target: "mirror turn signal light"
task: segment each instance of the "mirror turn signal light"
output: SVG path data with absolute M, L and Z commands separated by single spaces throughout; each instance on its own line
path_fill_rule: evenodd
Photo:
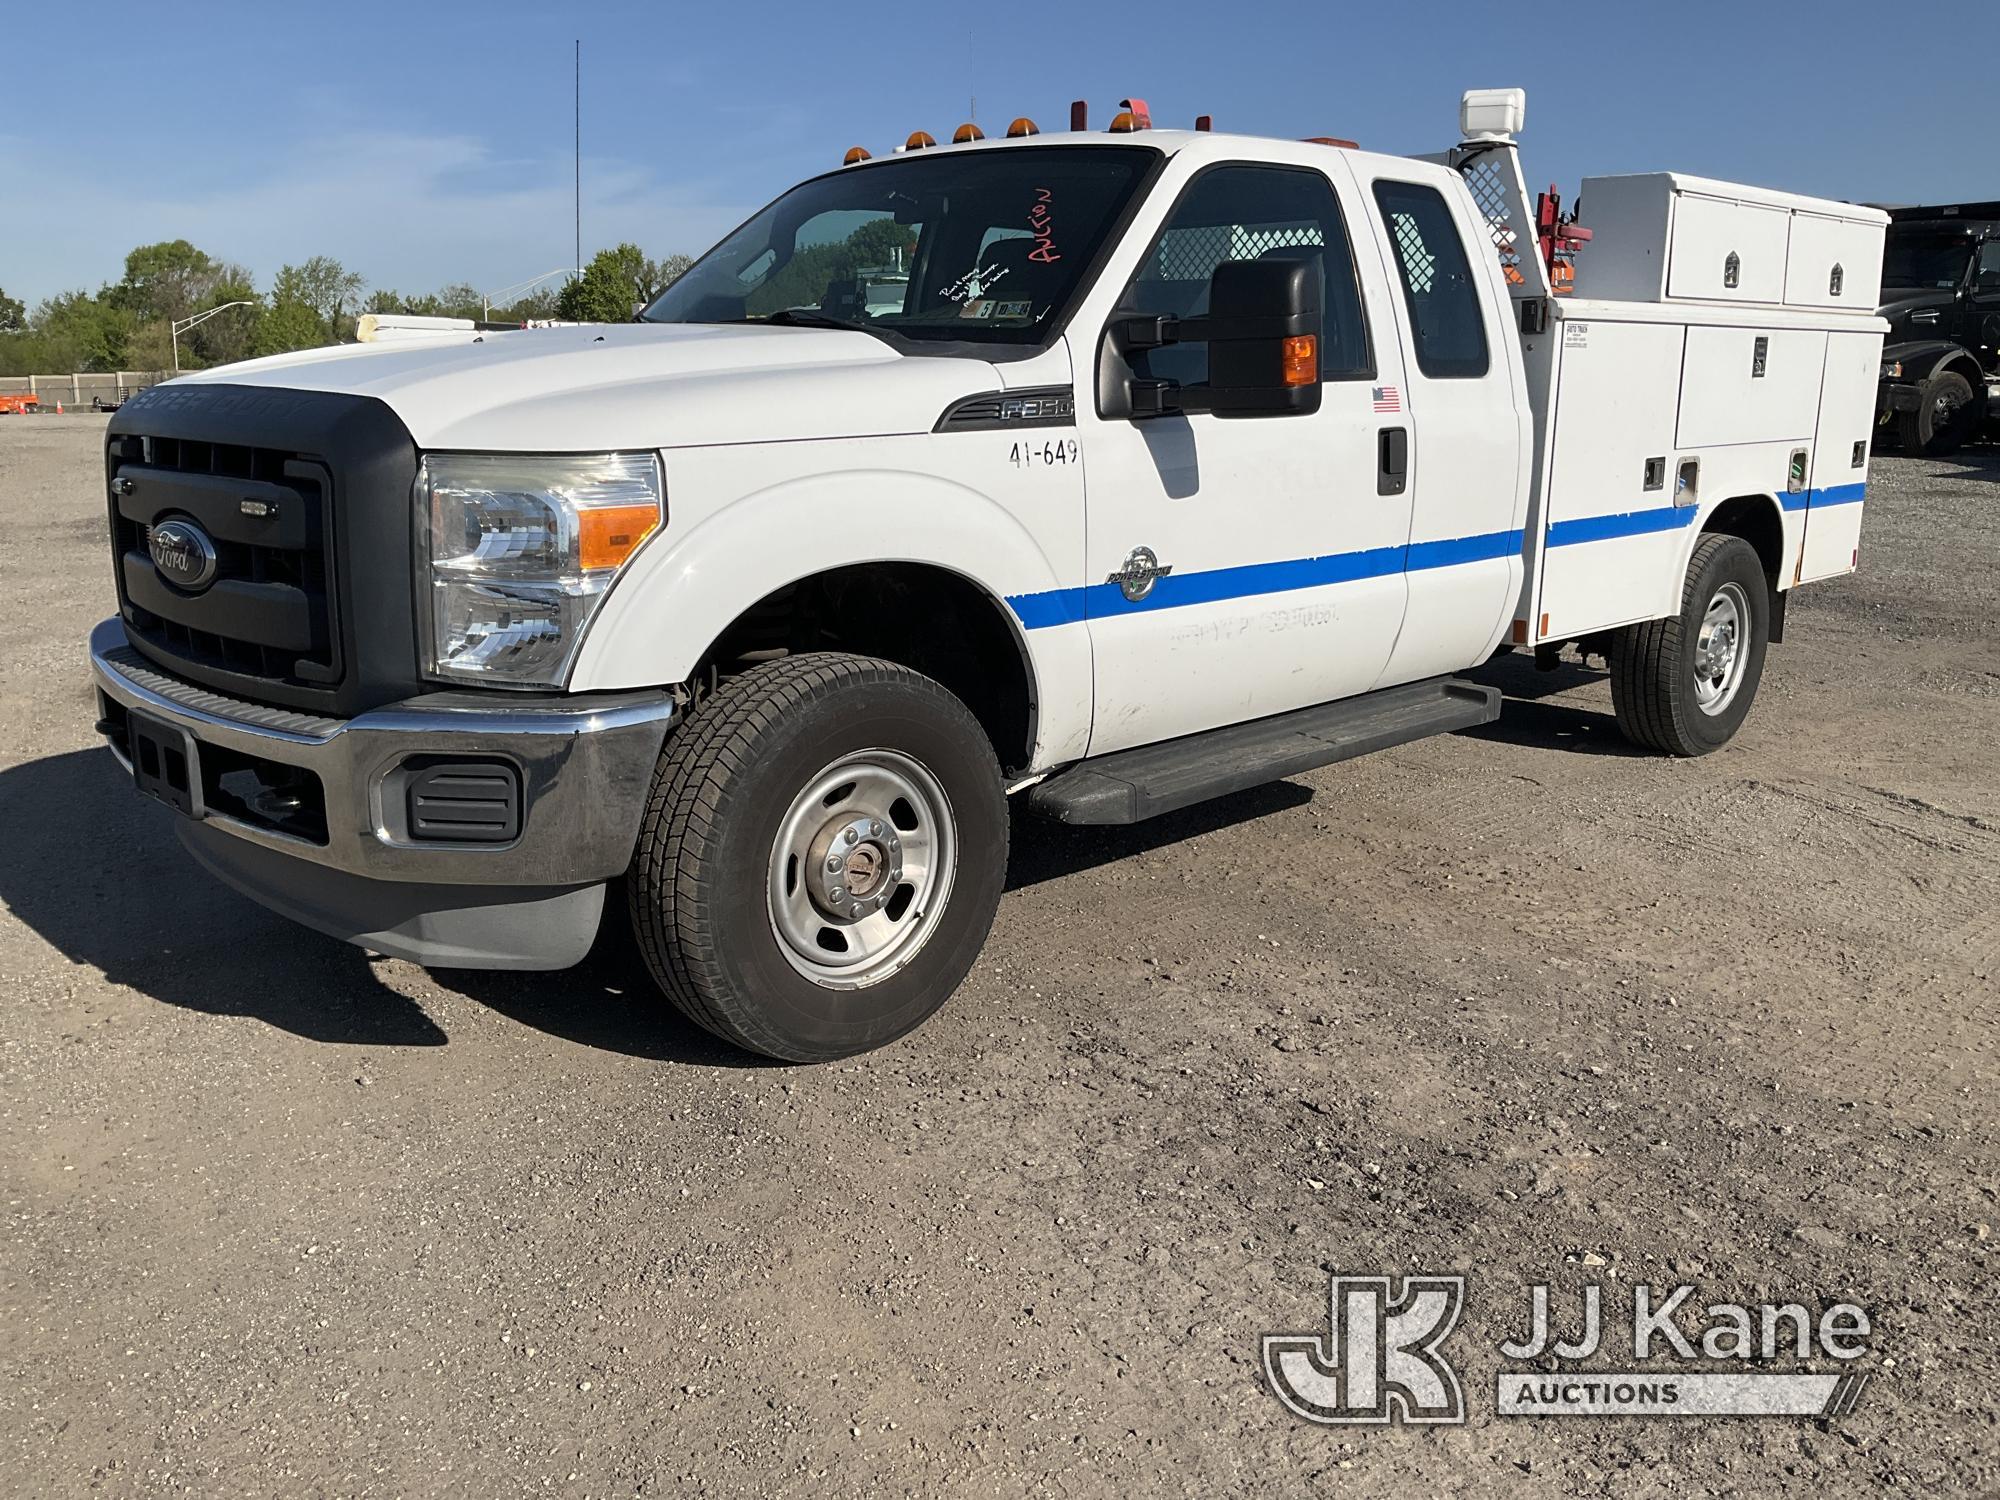
M 614 568 L 622 565 L 661 523 L 658 507 L 642 504 L 583 509 L 579 511 L 579 561 L 584 571 Z
M 851 165 L 871 159 L 871 154 L 864 146 L 856 145 L 849 148 L 843 159 L 843 165 Z
M 1319 375 L 1316 335 L 1289 336 L 1282 340 L 1282 362 L 1283 384 L 1288 387 L 1306 386 L 1317 382 Z

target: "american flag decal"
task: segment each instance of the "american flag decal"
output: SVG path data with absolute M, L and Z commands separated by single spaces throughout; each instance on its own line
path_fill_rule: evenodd
M 1373 412 L 1378 413 L 1398 413 L 1401 409 L 1400 393 L 1396 386 L 1385 386 L 1372 388 Z

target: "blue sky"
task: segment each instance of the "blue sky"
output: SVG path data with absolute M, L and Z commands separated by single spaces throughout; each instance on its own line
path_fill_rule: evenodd
M 1929 201 L 2000 196 L 1991 146 L 1992 87 L 1974 81 L 2000 54 L 2000 9 L 1978 0 L 1918 14 L 1877 3 L 1738 3 L 1359 6 L 1343 3 L 906 4 L 814 3 L 533 6 L 510 4 L 108 4 L 27 5 L 8 10 L 0 136 L 0 288 L 27 301 L 116 278 L 133 244 L 179 236 L 250 268 L 263 288 L 281 263 L 329 253 L 376 285 L 421 292 L 461 279 L 492 290 L 571 260 L 571 38 L 583 39 L 584 251 L 630 238 L 655 254 L 698 250 L 793 181 L 834 164 L 854 142 L 884 151 L 917 127 L 945 138 L 974 100 L 988 128 L 1023 112 L 1056 129 L 1079 96 L 1101 126 L 1123 94 L 1143 94 L 1163 125 L 1211 112 L 1220 128 L 1286 136 L 1333 134 L 1396 153 L 1450 145 L 1462 89 L 1520 84 L 1530 92 L 1523 162 L 1532 187 L 1556 180 L 1569 196 L 1583 174 L 1665 168 L 1856 200 Z M 1938 87 L 1916 86 L 1922 58 L 1934 59 Z

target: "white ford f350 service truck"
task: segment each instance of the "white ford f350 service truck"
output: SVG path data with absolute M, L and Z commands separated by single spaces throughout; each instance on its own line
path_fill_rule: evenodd
M 1509 645 L 1550 655 L 1572 641 L 1608 655 L 1617 720 L 1640 745 L 1695 756 L 1727 743 L 1748 711 L 1791 587 L 1855 567 L 1882 333 L 1876 306 L 1885 217 L 1869 209 L 1668 174 L 1587 180 L 1580 195 L 1594 238 L 1528 202 L 1518 161 L 1519 91 L 1468 94 L 1457 148 L 1426 161 L 1311 143 L 1153 129 L 1134 100 L 1107 133 L 1011 131 L 849 163 L 790 190 L 725 239 L 630 325 L 551 328 L 316 350 L 182 377 L 129 400 L 110 424 L 106 461 L 119 613 L 90 642 L 104 735 L 206 868 L 274 910 L 374 950 L 437 966 L 566 967 L 585 955 L 617 891 L 660 988 L 695 1021 L 751 1050 L 824 1060 L 879 1045 L 921 1022 L 961 983 L 985 938 L 1004 884 L 1011 793 L 1070 823 L 1126 823 L 1369 750 L 1494 719 L 1499 693 L 1454 677 Z

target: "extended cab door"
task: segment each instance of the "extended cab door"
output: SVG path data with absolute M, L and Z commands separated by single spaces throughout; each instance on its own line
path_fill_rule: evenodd
M 1519 345 L 1511 325 L 1511 303 L 1489 228 L 1457 185 L 1379 158 L 1355 158 L 1366 187 L 1376 211 L 1366 222 L 1398 287 L 1396 322 L 1410 355 L 1404 397 L 1415 422 L 1410 468 L 1413 502 L 1407 564 L 1409 598 L 1405 620 L 1382 682 L 1391 685 L 1456 672 L 1480 661 L 1498 643 L 1511 618 L 1524 574 L 1523 542 L 1533 430 Z
M 1353 182 L 1332 151 L 1299 146 L 1297 162 L 1172 162 L 1153 196 L 1172 207 L 1136 226 L 1131 240 L 1144 249 L 1115 258 L 1106 279 L 1117 301 L 1071 326 L 1087 503 L 1087 582 L 1082 601 L 1094 655 L 1093 756 L 1366 691 L 1380 680 L 1395 647 L 1405 608 L 1404 553 L 1411 517 L 1402 367 L 1389 292 Z M 1114 321 L 1139 314 L 1201 315 L 1217 264 L 1266 256 L 1306 256 L 1322 268 L 1325 316 L 1321 348 L 1322 406 L 1313 414 L 1223 419 L 1204 413 L 1107 420 L 1098 414 L 1092 379 Z M 1198 343 L 1135 352 L 1132 374 L 1199 387 L 1207 378 L 1207 349 Z

